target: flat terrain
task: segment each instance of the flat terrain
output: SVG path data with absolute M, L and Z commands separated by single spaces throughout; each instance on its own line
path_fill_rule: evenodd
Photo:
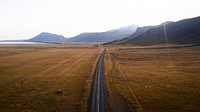
M 92 47 L 81 47 L 79 46 L 73 47 L 61 45 L 1 45 L 0 48 L 0 111 L 3 112 L 25 111 L 26 112 L 51 112 L 55 111 L 70 112 L 75 112 L 86 111 L 88 107 L 88 101 L 90 93 L 92 78 L 96 65 L 99 55 L 102 51 L 101 49 Z
M 123 47 L 123 49 L 120 47 L 108 47 L 107 52 L 105 56 L 105 76 L 107 88 L 107 104 L 109 111 L 116 112 L 130 111 L 141 112 L 200 112 L 200 51 L 200 47 L 196 46 L 198 47 L 194 47 L 179 49 L 135 49 L 131 48 L 131 49 Z

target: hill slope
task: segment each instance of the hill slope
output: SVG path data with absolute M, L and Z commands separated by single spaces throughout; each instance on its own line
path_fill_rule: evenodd
M 130 35 L 129 39 L 122 40 L 117 42 L 117 44 L 124 45 L 129 45 L 127 44 L 134 45 L 147 45 L 162 44 L 166 43 L 175 44 L 189 44 L 200 43 L 200 17 L 196 17 L 196 18 L 187 19 L 176 22 L 165 23 L 160 25 L 160 26 L 148 29 L 148 30 L 134 38 L 133 39 Z M 113 44 L 112 42 L 111 44 Z

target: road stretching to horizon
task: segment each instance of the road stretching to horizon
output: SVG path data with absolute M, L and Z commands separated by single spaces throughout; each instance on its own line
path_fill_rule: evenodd
M 104 88 L 104 56 L 106 52 L 106 49 L 104 49 L 104 50 L 101 54 L 99 58 L 97 63 L 95 72 L 93 80 L 93 84 L 91 96 L 89 107 L 89 112 L 105 112 L 105 102 L 104 91 L 105 93 Z

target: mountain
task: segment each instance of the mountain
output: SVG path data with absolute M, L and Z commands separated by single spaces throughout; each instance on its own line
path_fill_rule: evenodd
M 138 35 L 136 35 L 136 33 L 137 31 L 127 39 L 118 40 L 116 44 L 116 41 L 110 44 L 125 45 L 151 45 L 168 43 L 171 44 L 191 44 L 200 43 L 200 17 L 196 17 L 194 18 L 186 19 L 175 22 L 166 22 L 156 27 L 151 28 L 142 33 Z M 136 37 L 134 36 L 135 34 L 136 36 Z
M 43 42 L 58 43 L 67 41 L 67 38 L 63 37 L 65 36 L 54 34 L 44 32 L 42 33 L 41 33 L 35 37 L 28 40 L 26 41 L 33 42 Z
M 118 39 L 124 38 L 129 36 L 136 31 L 136 30 L 138 26 L 136 25 L 130 25 L 132 26 L 128 26 L 112 30 L 104 32 L 100 32 L 88 33 L 83 33 L 71 38 L 68 38 L 68 41 L 71 42 L 107 42 L 112 41 Z
M 140 35 L 147 31 L 148 30 L 152 28 L 155 28 L 163 25 L 164 24 L 168 24 L 173 22 L 169 21 L 166 22 L 159 25 L 154 26 L 150 26 L 138 27 L 134 33 L 128 37 L 117 40 L 115 40 L 104 44 L 111 44 L 116 45 L 126 41 L 130 41 L 128 40 L 135 38 Z
M 125 37 L 127 38 L 124 38 L 116 40 L 106 43 L 104 44 L 112 44 L 116 45 L 121 43 L 122 42 L 127 41 L 138 36 L 139 35 L 145 32 L 149 29 L 157 26 L 146 26 L 144 27 L 138 27 L 135 32 L 131 34 L 132 35 Z
M 63 37 L 65 36 L 55 34 L 47 33 L 45 32 L 41 33 L 35 37 L 28 40 L 26 41 L 33 42 L 41 42 L 56 43 L 73 42 L 105 42 L 112 41 L 118 39 L 119 39 L 130 36 L 133 32 L 135 32 L 138 26 L 136 25 L 131 25 L 129 26 L 128 26 L 112 30 L 104 32 L 90 33 L 83 33 L 78 35 L 74 37 L 68 38 Z

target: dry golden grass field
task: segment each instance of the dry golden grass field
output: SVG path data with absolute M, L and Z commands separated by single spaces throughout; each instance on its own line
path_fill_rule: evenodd
M 120 47 L 108 47 L 107 52 L 105 56 L 105 76 L 107 88 L 107 102 L 109 111 L 115 112 L 132 111 L 134 110 L 138 112 L 200 112 L 200 47 L 195 47 L 179 49 L 124 49 L 120 49 Z
M 75 112 L 86 111 L 88 103 L 89 95 L 91 87 L 92 80 L 92 76 L 94 72 L 97 60 L 102 49 L 91 47 L 73 47 L 62 45 L 1 45 L 0 48 L 0 112 L 51 112 L 55 111 L 66 112 Z

